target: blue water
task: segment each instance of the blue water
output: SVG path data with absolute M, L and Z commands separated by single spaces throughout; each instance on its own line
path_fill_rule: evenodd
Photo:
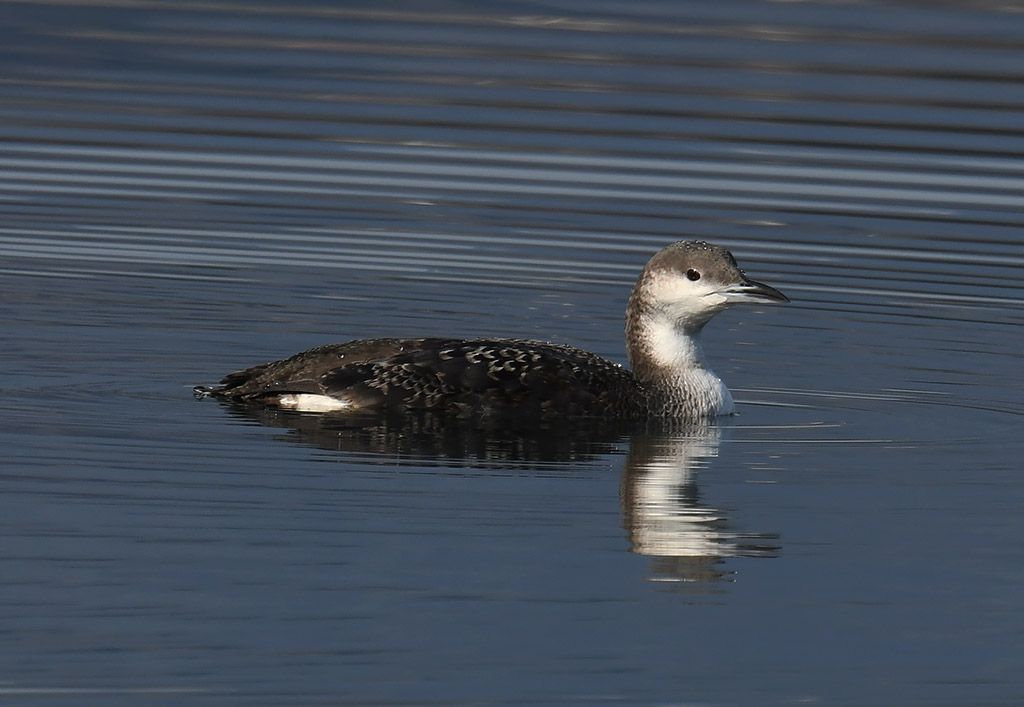
M 1014 705 L 1024 699 L 1022 356 L 1024 233 L 1023 25 L 1011 7 L 786 3 L 470 3 L 390 4 L 0 3 L 0 316 L 5 334 L 0 352 L 0 559 L 0 701 L 4 704 L 407 704 Z M 191 386 L 322 343 L 372 336 L 522 336 L 570 343 L 623 362 L 622 314 L 631 284 L 649 255 L 678 238 L 704 238 L 729 247 L 749 274 L 786 292 L 792 305 L 731 310 L 705 330 L 707 356 L 737 397 L 739 415 L 707 429 L 466 430 L 434 419 L 387 426 L 272 414 L 243 416 L 191 396 Z

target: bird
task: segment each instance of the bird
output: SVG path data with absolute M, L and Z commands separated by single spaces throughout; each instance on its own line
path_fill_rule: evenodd
M 571 416 L 704 420 L 735 413 L 734 401 L 727 387 L 705 362 L 700 334 L 715 315 L 739 303 L 766 304 L 790 302 L 781 291 L 748 278 L 728 249 L 702 241 L 683 240 L 662 248 L 644 266 L 629 297 L 624 324 L 629 368 L 571 345 L 518 338 L 373 338 L 319 346 L 280 360 L 257 365 L 226 375 L 216 387 L 195 386 L 196 398 L 213 398 L 239 405 L 261 405 L 302 412 L 328 414 L 428 411 L 460 417 L 514 416 L 525 419 Z

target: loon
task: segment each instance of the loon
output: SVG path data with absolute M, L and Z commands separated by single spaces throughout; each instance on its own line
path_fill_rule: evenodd
M 510 414 L 541 418 L 559 415 L 645 418 L 706 419 L 734 413 L 733 397 L 722 381 L 706 365 L 700 343 L 701 330 L 717 314 L 738 303 L 784 303 L 790 300 L 778 290 L 748 278 L 727 249 L 701 241 L 680 241 L 661 249 L 643 268 L 627 304 L 625 331 L 630 370 L 590 352 L 566 345 L 526 339 L 374 338 L 320 346 L 281 360 L 262 364 L 229 374 L 215 387 L 198 386 L 193 390 L 198 398 L 211 397 L 240 404 L 254 404 L 306 412 L 410 411 L 428 410 L 461 416 Z

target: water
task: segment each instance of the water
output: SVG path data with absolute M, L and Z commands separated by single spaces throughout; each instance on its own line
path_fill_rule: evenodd
M 1024 693 L 1021 437 L 1024 226 L 1023 25 L 1015 5 L 743 3 L 468 3 L 371 5 L 0 3 L 0 256 L 2 489 L 0 691 L 4 704 L 622 703 L 627 704 L 1019 704 Z M 434 420 L 348 424 L 283 415 L 244 416 L 191 398 L 190 386 L 324 342 L 383 335 L 509 335 L 565 341 L 622 361 L 621 316 L 632 280 L 653 251 L 684 236 L 728 245 L 750 274 L 793 297 L 789 307 L 734 309 L 705 331 L 706 351 L 738 400 L 739 416 L 704 430 L 469 430 Z

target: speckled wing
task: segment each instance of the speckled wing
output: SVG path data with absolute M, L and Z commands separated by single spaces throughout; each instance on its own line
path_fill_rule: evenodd
M 319 379 L 319 391 L 334 398 L 350 400 L 354 407 L 381 407 L 391 409 L 433 409 L 465 415 L 482 414 L 547 415 L 634 414 L 639 395 L 631 372 L 599 356 L 572 347 L 544 342 L 512 339 L 477 339 L 473 340 L 430 340 L 428 344 L 409 349 L 384 359 L 341 366 L 325 373 Z
M 243 402 L 255 402 L 284 393 L 306 393 L 323 394 L 321 379 L 326 373 L 352 366 L 383 361 L 398 355 L 436 344 L 440 339 L 413 339 L 377 338 L 325 345 L 304 351 L 285 359 L 257 365 L 225 376 L 217 387 L 207 389 L 197 388 L 197 392 Z

